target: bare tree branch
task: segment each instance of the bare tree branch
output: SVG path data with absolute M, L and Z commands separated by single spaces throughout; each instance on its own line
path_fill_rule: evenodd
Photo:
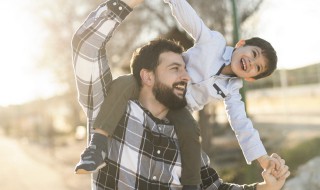
M 243 23 L 251 16 L 256 12 L 258 12 L 260 7 L 263 2 L 263 0 L 256 0 L 255 2 L 257 3 L 251 3 L 252 7 L 249 9 L 245 9 L 242 14 L 240 18 L 240 23 Z

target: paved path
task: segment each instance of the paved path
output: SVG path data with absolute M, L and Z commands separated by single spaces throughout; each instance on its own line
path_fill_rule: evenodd
M 52 166 L 47 165 L 41 162 L 35 160 L 22 149 L 18 142 L 4 137 L 0 135 L 0 152 L 1 150 L 0 159 L 0 190 L 41 190 L 43 189 L 48 190 L 68 190 L 67 186 L 65 182 L 68 179 L 63 179 L 64 177 Z

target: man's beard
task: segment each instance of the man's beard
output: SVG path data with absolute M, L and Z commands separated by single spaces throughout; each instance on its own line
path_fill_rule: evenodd
M 175 84 L 171 85 L 174 86 L 171 88 L 162 83 L 156 78 L 155 84 L 152 90 L 155 97 L 158 101 L 168 108 L 172 110 L 175 110 L 180 109 L 186 106 L 187 104 L 186 97 L 185 99 L 185 94 L 183 94 L 183 98 L 178 97 L 178 96 L 173 92 L 174 88 L 172 88 L 177 84 Z

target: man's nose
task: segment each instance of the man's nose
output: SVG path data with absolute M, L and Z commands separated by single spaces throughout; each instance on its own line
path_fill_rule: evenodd
M 182 74 L 181 79 L 186 82 L 190 81 L 191 79 L 187 71 L 185 69 Z

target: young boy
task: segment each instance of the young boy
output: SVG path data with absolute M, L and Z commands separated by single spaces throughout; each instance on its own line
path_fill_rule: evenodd
M 277 169 L 281 165 L 275 158 L 269 157 L 260 139 L 258 132 L 254 129 L 251 121 L 246 115 L 244 103 L 241 100 L 240 90 L 244 80 L 251 81 L 268 76 L 275 70 L 277 61 L 276 53 L 272 46 L 264 40 L 259 38 L 254 38 L 247 40 L 240 40 L 237 44 L 235 48 L 226 46 L 226 42 L 221 34 L 208 28 L 191 7 L 186 0 L 164 0 L 171 8 L 174 17 L 195 41 L 194 46 L 187 51 L 183 55 L 191 81 L 188 85 L 186 94 L 186 98 L 188 103 L 188 109 L 193 111 L 202 109 L 206 104 L 214 99 L 224 100 L 226 111 L 230 124 L 235 133 L 246 160 L 249 165 L 253 160 L 258 160 L 262 168 L 266 169 L 270 163 L 274 161 Z M 77 173 L 85 173 L 92 172 L 104 166 L 103 153 L 107 144 L 107 136 L 112 135 L 115 128 L 126 108 L 127 101 L 138 96 L 138 86 L 132 76 L 124 76 L 115 80 L 115 85 L 108 91 L 116 91 L 117 97 L 112 97 L 108 96 L 105 100 L 94 124 L 95 132 L 92 136 L 91 141 L 88 147 L 81 156 L 81 159 L 75 169 Z M 195 186 L 201 183 L 200 174 L 200 152 L 199 129 L 190 112 L 186 109 L 174 110 L 168 113 L 167 118 L 175 124 L 181 152 L 182 169 L 181 183 L 187 187 L 188 185 Z M 179 88 L 178 85 L 173 88 Z

